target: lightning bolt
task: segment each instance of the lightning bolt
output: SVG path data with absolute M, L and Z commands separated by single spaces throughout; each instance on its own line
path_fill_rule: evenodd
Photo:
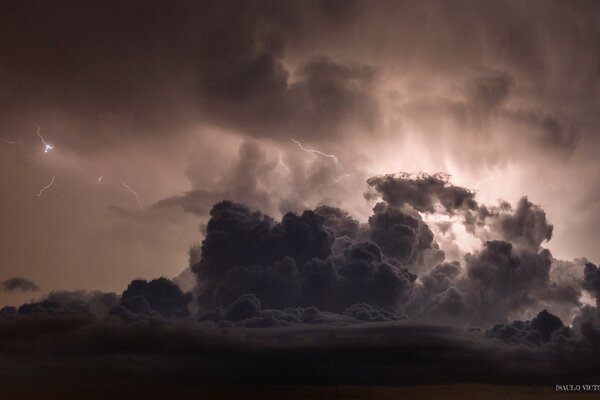
M 477 188 L 478 187 L 482 184 L 487 182 L 495 178 L 495 175 L 492 175 L 476 183 L 473 187 L 473 188 Z
M 143 205 L 137 192 L 134 191 L 128 184 L 123 181 L 121 181 L 122 186 L 126 188 L 135 198 L 140 207 L 143 207 Z
M 336 178 L 330 185 L 333 185 L 338 183 L 345 178 L 352 176 L 352 174 L 348 173 L 349 174 L 344 174 Z
M 8 144 L 16 144 L 21 142 L 19 140 L 13 141 L 5 139 L 3 139 L 4 142 Z
M 278 150 L 278 164 L 282 165 L 289 173 L 290 169 L 285 163 L 284 163 L 282 159 L 282 155 L 281 151 Z
M 41 196 L 44 191 L 48 189 L 53 185 L 55 181 L 56 175 L 54 175 L 51 180 L 47 185 L 40 189 L 39 193 L 35 196 L 38 198 Z
M 303 151 L 311 153 L 314 153 L 322 156 L 325 157 L 333 159 L 335 163 L 339 163 L 337 157 L 333 154 L 327 154 L 315 149 L 310 149 L 306 148 L 298 141 L 294 139 L 291 139 L 292 143 L 293 142 L 300 147 Z
M 37 129 L 37 134 L 40 138 L 44 147 L 44 153 L 48 153 L 48 151 L 53 149 L 53 146 L 49 144 L 46 142 L 41 134 L 40 130 L 40 126 L 38 124 Z

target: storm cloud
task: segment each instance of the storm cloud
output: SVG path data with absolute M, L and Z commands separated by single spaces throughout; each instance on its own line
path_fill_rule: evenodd
M 39 287 L 33 282 L 25 278 L 18 277 L 14 277 L 6 280 L 2 282 L 2 286 L 3 290 L 10 292 L 16 291 L 31 292 L 39 291 Z

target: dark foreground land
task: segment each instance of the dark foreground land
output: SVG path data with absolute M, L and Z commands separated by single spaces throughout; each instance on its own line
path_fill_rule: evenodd
M 240 385 L 224 386 L 189 385 L 147 385 L 143 386 L 129 385 L 87 386 L 75 385 L 71 386 L 37 385 L 32 381 L 29 386 L 13 385 L 3 385 L 0 389 L 0 398 L 13 400 L 24 399 L 76 399 L 80 400 L 121 399 L 181 399 L 207 399 L 212 400 L 247 399 L 273 400 L 320 399 L 358 399 L 389 400 L 412 399 L 421 400 L 442 399 L 446 400 L 459 399 L 510 400 L 523 399 L 593 399 L 600 398 L 600 393 L 555 392 L 554 388 L 492 385 L 440 385 L 405 387 L 361 386 L 322 386 L 292 387 L 244 386 Z

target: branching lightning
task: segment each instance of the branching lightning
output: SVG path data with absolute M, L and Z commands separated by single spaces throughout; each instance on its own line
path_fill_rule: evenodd
M 40 126 L 38 124 L 37 129 L 37 133 L 41 140 L 43 145 L 44 145 L 44 153 L 48 153 L 49 150 L 53 150 L 53 146 L 49 144 L 46 142 L 41 134 L 40 130 Z
M 306 148 L 298 141 L 294 139 L 291 139 L 292 143 L 293 142 L 300 147 L 303 151 L 318 154 L 324 157 L 325 157 L 333 159 L 335 163 L 338 163 L 338 160 L 336 156 L 332 154 L 327 154 L 315 149 L 310 149 Z
M 55 181 L 56 175 L 54 175 L 51 180 L 47 185 L 40 189 L 39 193 L 35 196 L 38 198 L 41 196 L 44 191 L 48 189 L 53 185 Z
M 122 186 L 124 187 L 134 196 L 140 207 L 144 206 L 143 205 L 137 192 L 132 189 L 128 184 L 123 181 L 121 181 Z

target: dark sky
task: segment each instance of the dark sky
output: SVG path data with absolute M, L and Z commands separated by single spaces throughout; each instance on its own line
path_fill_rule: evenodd
M 0 8 L 0 304 L 16 306 L 34 300 L 11 323 L 26 323 L 28 314 L 66 312 L 92 336 L 72 332 L 82 354 L 89 356 L 106 328 L 119 346 L 140 333 L 108 329 L 98 319 L 117 317 L 129 322 L 157 318 L 196 318 L 219 327 L 299 323 L 353 324 L 358 320 L 397 321 L 409 316 L 462 328 L 477 327 L 482 336 L 520 343 L 558 343 L 576 339 L 576 352 L 598 344 L 600 317 L 597 310 L 600 213 L 595 201 L 600 193 L 600 9 L 596 1 L 297 1 L 94 1 L 5 1 Z M 454 352 L 484 360 L 500 351 L 482 337 L 443 340 Z M 175 337 L 193 338 L 197 328 L 184 325 Z M 56 342 L 41 342 L 40 349 L 56 352 Z M 189 297 L 159 277 L 173 279 Z M 420 329 L 420 322 L 391 329 Z M 496 323 L 514 324 L 482 333 Z M 315 345 L 327 347 L 327 339 L 315 338 Z M 434 339 L 456 334 L 434 331 Z

